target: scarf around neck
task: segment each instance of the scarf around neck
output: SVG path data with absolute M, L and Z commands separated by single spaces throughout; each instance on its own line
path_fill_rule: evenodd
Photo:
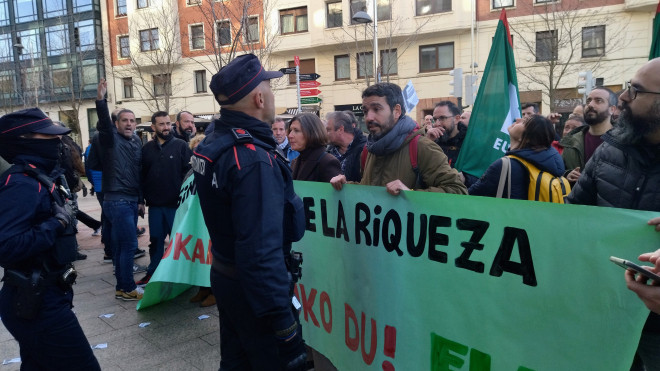
M 389 154 L 399 149 L 409 134 L 414 130 L 417 125 L 410 117 L 403 115 L 389 132 L 379 139 L 374 139 L 373 134 L 370 134 L 367 139 L 367 145 L 368 151 L 378 156 L 381 156 Z

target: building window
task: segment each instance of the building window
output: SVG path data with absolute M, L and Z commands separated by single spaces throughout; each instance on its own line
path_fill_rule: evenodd
M 118 38 L 119 50 L 119 57 L 122 58 L 129 58 L 130 56 L 130 43 L 129 36 L 119 36 Z
M 492 9 L 504 8 L 509 7 L 513 7 L 514 5 L 514 0 L 492 0 Z
M 307 7 L 302 7 L 298 8 L 284 10 L 280 10 L 280 31 L 282 35 L 286 34 L 306 32 L 308 31 Z
M 315 59 L 308 59 L 304 60 L 300 59 L 300 66 L 299 70 L 300 74 L 310 74 L 316 72 L 315 67 Z M 289 74 L 289 85 L 296 85 L 296 74 Z M 288 67 L 294 68 L 296 63 L 292 60 L 293 61 L 288 61 Z
M 365 78 L 365 76 L 374 77 L 373 70 L 373 52 L 368 52 L 364 53 L 357 53 L 357 78 Z
M 128 99 L 128 98 L 132 98 L 134 97 L 133 92 L 133 81 L 131 77 L 127 77 L 129 78 L 124 78 L 122 79 L 123 93 L 123 98 Z
M 582 28 L 582 58 L 605 56 L 605 25 L 600 25 L 602 26 L 586 27 Z
M 538 62 L 556 60 L 558 52 L 558 42 L 556 30 L 546 31 L 536 32 L 536 61 Z
M 187 5 L 199 5 L 201 4 L 201 0 L 187 0 Z
M 365 11 L 366 13 L 366 0 L 350 0 L 350 8 L 351 24 L 355 24 L 359 23 L 352 19 L 354 15 L 354 14 L 360 11 Z
M 89 51 L 94 50 L 97 44 L 97 39 L 95 36 L 95 27 L 94 20 L 88 20 L 82 21 L 74 23 L 74 45 L 78 48 L 77 51 Z
M 554 2 L 559 0 L 535 0 L 534 2 L 538 4 L 543 3 L 549 3 Z
M 140 39 L 141 51 L 146 52 L 144 51 L 159 50 L 159 36 L 157 27 L 152 29 L 144 30 L 139 30 Z
M 333 1 L 335 2 L 330 2 L 326 4 L 326 8 L 327 18 L 326 20 L 327 24 L 327 28 L 340 27 L 342 26 L 342 5 L 341 1 Z
M 420 58 L 420 72 L 428 72 L 454 69 L 454 43 L 447 43 L 442 44 L 420 46 L 419 50 Z
M 389 50 L 385 50 L 381 51 L 380 63 L 382 70 L 381 72 L 383 76 L 392 75 L 398 75 L 398 62 L 397 49 L 391 49 Z
M 29 30 L 21 31 L 16 34 L 18 34 L 17 43 L 23 44 L 22 53 L 19 57 L 23 60 L 27 60 L 39 58 L 41 53 L 41 45 L 40 41 L 39 32 L 37 29 L 31 29 Z
M 98 116 L 97 112 L 95 108 L 88 108 L 87 111 L 88 126 L 89 138 L 92 139 L 96 132 L 96 124 L 98 120 Z
M 116 16 L 118 17 L 127 15 L 127 0 L 117 0 L 117 10 Z
M 0 50 L 2 50 L 5 52 L 0 52 L 0 62 L 7 62 L 13 60 L 13 50 L 11 40 L 11 34 L 0 34 Z
M 68 53 L 68 24 L 61 24 L 53 26 L 46 27 L 45 31 L 47 51 L 47 56 L 54 56 L 66 54 Z
M 71 77 L 71 70 L 67 63 L 63 63 L 61 64 L 51 65 L 51 77 L 50 75 L 53 91 L 53 93 L 58 94 L 63 93 L 67 93 L 70 91 Z
M 452 10 L 452 4 L 451 0 L 416 0 L 416 15 L 419 16 L 440 13 L 444 12 L 448 12 Z
M 92 0 L 73 0 L 74 9 L 73 10 L 74 14 L 79 13 L 85 11 L 91 11 L 93 8 L 92 4 Z
M 217 41 L 219 46 L 230 45 L 232 41 L 231 34 L 231 21 L 219 21 L 216 23 L 217 33 Z
M 162 96 L 166 95 L 170 96 L 172 95 L 171 86 L 171 74 L 161 74 L 159 75 L 153 75 L 152 77 L 154 93 L 155 96 Z
M 191 49 L 196 50 L 200 49 L 204 49 L 205 45 L 205 42 L 203 25 L 190 25 L 191 45 Z
M 195 83 L 195 93 L 203 93 L 207 92 L 206 74 L 206 70 L 196 70 L 198 71 L 194 71 Z
M 8 25 L 9 23 L 9 17 L 8 0 L 0 0 L 0 26 Z
M 82 60 L 82 65 L 80 69 L 80 80 L 82 84 L 83 90 L 90 91 L 96 91 L 99 80 L 99 74 L 97 61 L 94 59 Z
M 148 0 L 137 0 L 137 8 L 139 9 L 148 8 L 150 5 L 150 1 Z
M 377 18 L 378 21 L 391 20 L 391 0 L 376 0 L 378 1 L 377 6 L 378 17 Z
M 245 37 L 246 42 L 250 43 L 259 42 L 260 39 L 259 20 L 258 16 L 252 16 L 247 18 L 247 25 Z
M 43 6 L 44 18 L 49 18 L 61 16 L 66 13 L 66 6 L 64 0 L 43 0 Z
M 15 17 L 16 23 L 21 23 L 36 20 L 37 18 L 37 2 L 32 0 L 13 0 L 13 2 L 15 13 Z
M 347 55 L 334 56 L 335 76 L 335 80 L 350 80 L 350 57 L 351 56 Z

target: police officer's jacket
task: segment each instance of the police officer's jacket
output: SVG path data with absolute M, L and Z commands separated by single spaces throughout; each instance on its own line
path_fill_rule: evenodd
M 215 121 L 215 128 L 195 150 L 192 163 L 202 211 L 212 242 L 213 259 L 226 265 L 235 267 L 236 277 L 255 315 L 259 317 L 269 316 L 275 328 L 287 328 L 294 320 L 290 308 L 289 281 L 284 259 L 290 248 L 284 247 L 283 220 L 285 201 L 285 187 L 293 185 L 289 173 L 283 173 L 282 169 L 289 169 L 269 150 L 274 150 L 277 145 L 268 124 L 240 112 L 221 109 L 221 118 Z
M 102 186 L 105 201 L 124 199 L 135 202 L 142 200 L 140 177 L 142 153 L 142 143 L 137 135 L 133 134 L 131 138 L 127 138 L 117 132 L 115 125 L 111 121 L 106 100 L 96 100 L 96 106 L 99 119 L 97 126 L 103 162 L 103 171 Z
M 55 244 L 56 237 L 64 228 L 60 222 L 54 216 L 51 208 L 52 198 L 50 192 L 58 192 L 54 189 L 49 189 L 34 178 L 22 173 L 11 173 L 10 169 L 0 177 L 0 266 L 9 269 L 28 270 L 41 264 L 40 258 L 47 259 Z M 49 164 L 48 161 L 34 156 L 19 155 L 12 162 L 17 165 L 24 164 L 31 164 L 44 173 L 54 169 L 54 164 Z

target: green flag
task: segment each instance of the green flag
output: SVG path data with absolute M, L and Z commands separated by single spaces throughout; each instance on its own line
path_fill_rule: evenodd
M 456 168 L 474 176 L 481 176 L 492 162 L 503 156 L 509 146 L 509 135 L 507 129 L 516 119 L 521 117 L 515 64 L 512 47 L 512 43 L 505 11 L 502 10 L 500 18 L 475 102 L 468 130 L 456 163 Z
M 656 11 L 656 15 L 653 22 L 653 29 L 652 42 L 649 56 L 649 60 L 660 57 L 660 1 Z

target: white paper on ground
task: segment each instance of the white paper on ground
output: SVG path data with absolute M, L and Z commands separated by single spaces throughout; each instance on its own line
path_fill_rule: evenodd
M 3 360 L 2 366 L 3 365 L 7 365 L 13 363 L 17 363 L 21 362 L 21 358 L 19 357 L 17 358 L 15 358 Z

